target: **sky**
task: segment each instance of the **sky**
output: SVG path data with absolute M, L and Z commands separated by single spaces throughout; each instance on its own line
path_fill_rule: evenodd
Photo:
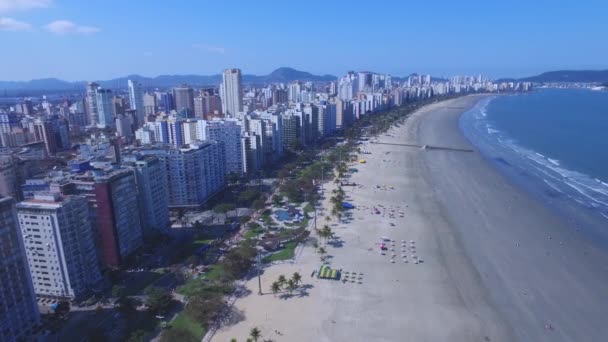
M 316 0 L 298 1 L 258 0 L 254 1 L 158 0 L 0 0 L 0 80 L 13 81 L 52 77 L 68 80 L 102 80 L 134 74 L 154 77 L 163 74 L 219 74 L 223 68 L 237 67 L 247 74 L 265 75 L 278 67 L 287 66 L 317 74 L 340 75 L 350 70 L 367 70 L 401 76 L 414 72 L 443 76 L 483 73 L 493 78 L 530 76 L 546 71 L 564 69 L 608 69 L 608 1 L 563 0 L 507 1 L 414 1 L 398 0 L 368 1 Z

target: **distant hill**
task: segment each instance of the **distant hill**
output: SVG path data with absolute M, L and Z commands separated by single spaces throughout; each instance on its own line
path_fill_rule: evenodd
M 146 88 L 166 88 L 176 86 L 180 84 L 189 84 L 193 86 L 216 86 L 221 83 L 222 77 L 220 73 L 215 75 L 162 75 L 155 77 L 147 77 L 139 75 L 130 75 L 109 80 L 96 80 L 102 87 L 113 88 L 126 88 L 128 79 L 139 81 Z M 0 81 L 0 92 L 21 93 L 33 92 L 38 93 L 42 91 L 56 92 L 74 91 L 84 91 L 85 81 L 69 82 L 53 78 L 47 78 L 28 81 Z M 248 84 L 260 84 L 272 82 L 289 82 L 297 80 L 302 81 L 323 82 L 327 82 L 338 79 L 334 76 L 330 75 L 317 75 L 287 67 L 281 67 L 266 75 L 243 75 L 243 83 Z
M 608 82 L 608 70 L 561 70 L 559 71 L 554 71 L 546 72 L 536 76 L 529 77 L 518 79 L 518 81 L 523 81 L 543 83 L 554 82 L 567 82 L 590 83 L 599 83 Z

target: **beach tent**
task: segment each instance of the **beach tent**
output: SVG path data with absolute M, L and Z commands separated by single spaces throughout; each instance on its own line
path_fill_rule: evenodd
M 342 205 L 344 209 L 353 209 L 354 207 L 354 205 L 348 202 L 343 202 Z
M 318 278 L 322 279 L 326 279 L 339 280 L 340 278 L 340 273 L 338 270 L 334 270 L 329 267 L 330 266 L 324 265 L 322 265 L 318 273 Z

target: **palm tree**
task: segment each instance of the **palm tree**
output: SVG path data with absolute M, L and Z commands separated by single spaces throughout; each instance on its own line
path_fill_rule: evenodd
M 301 275 L 297 272 L 293 273 L 291 280 L 292 279 L 295 283 L 297 285 L 301 283 L 302 279 Z
M 284 275 L 280 275 L 278 278 L 277 284 L 278 283 L 280 287 L 283 287 L 285 285 L 286 281 L 287 281 L 285 276 Z
M 291 294 L 297 287 L 297 285 L 293 279 L 289 279 L 287 282 L 287 289 L 290 293 Z
M 258 340 L 261 336 L 261 331 L 256 327 L 255 327 L 250 330 L 250 335 L 251 339 L 255 342 L 259 341 Z
M 330 216 L 326 216 L 325 219 L 327 222 L 331 221 L 331 217 Z
M 281 288 L 281 286 L 278 281 L 276 281 L 271 284 L 271 290 L 273 294 L 275 294 L 279 292 Z

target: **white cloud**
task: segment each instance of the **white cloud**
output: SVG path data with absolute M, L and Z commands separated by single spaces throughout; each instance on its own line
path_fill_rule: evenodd
M 47 30 L 55 34 L 61 35 L 77 33 L 75 34 L 91 34 L 99 32 L 101 30 L 97 27 L 89 26 L 74 24 L 76 23 L 66 20 L 57 20 L 45 26 Z
M 0 31 L 26 31 L 31 29 L 31 25 L 28 23 L 16 20 L 12 18 L 6 17 L 0 17 Z
M 204 50 L 210 52 L 216 53 L 223 54 L 227 51 L 226 50 L 224 47 L 214 46 L 203 44 L 193 44 L 192 47 L 199 50 Z
M 52 5 L 53 1 L 51 0 L 0 0 L 0 12 L 22 11 L 31 9 L 40 8 L 46 8 Z

